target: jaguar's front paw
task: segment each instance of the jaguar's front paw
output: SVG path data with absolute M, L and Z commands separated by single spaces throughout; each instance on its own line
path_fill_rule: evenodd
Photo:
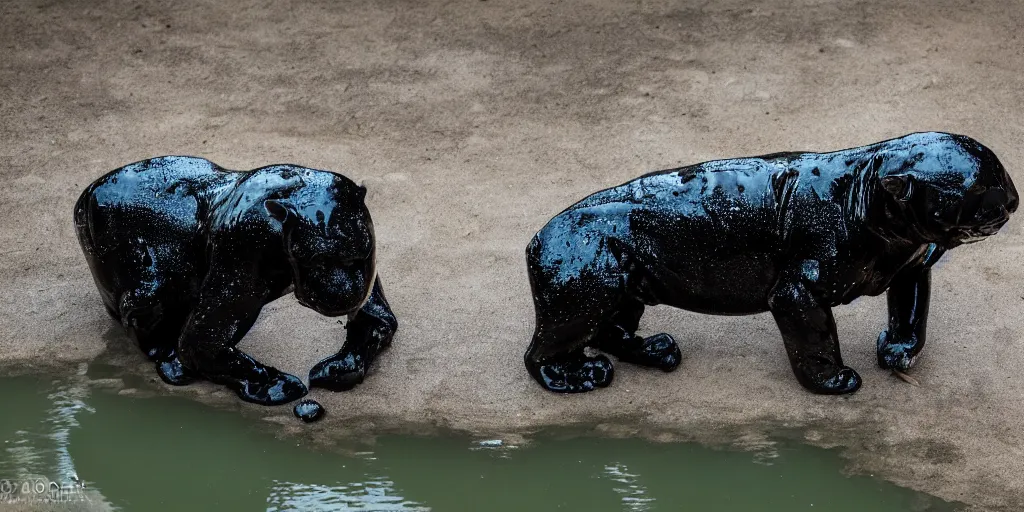
M 273 370 L 266 379 L 252 380 L 244 380 L 239 383 L 236 390 L 239 397 L 245 401 L 262 405 L 278 405 L 287 403 L 303 397 L 309 392 L 299 377 L 282 372 Z
M 917 342 L 915 339 L 901 340 L 891 334 L 887 330 L 882 332 L 879 336 L 877 344 L 877 353 L 878 363 L 881 368 L 895 370 L 904 372 L 911 368 L 916 361 L 916 354 L 912 355 Z
M 157 362 L 156 365 L 158 374 L 165 383 L 175 386 L 184 386 L 193 382 L 198 378 L 195 374 L 183 366 L 175 354 L 172 359 Z
M 363 359 L 357 355 L 349 353 L 350 354 L 339 354 L 327 358 L 319 362 L 310 370 L 309 377 L 310 386 L 323 388 L 333 391 L 347 391 L 362 383 L 365 377 L 366 367 Z
M 836 367 L 832 370 L 822 370 L 816 373 L 812 376 L 807 374 L 800 379 L 801 384 L 810 391 L 817 394 L 832 395 L 848 394 L 857 391 L 861 386 L 862 382 L 861 378 L 857 372 L 851 368 L 843 366 L 841 367 Z

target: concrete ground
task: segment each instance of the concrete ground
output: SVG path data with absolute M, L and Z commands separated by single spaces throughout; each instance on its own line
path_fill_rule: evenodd
M 87 183 L 110 169 L 155 155 L 200 155 L 235 170 L 285 162 L 336 170 L 366 184 L 378 235 L 380 272 L 402 328 L 366 383 L 348 394 L 311 393 L 328 408 L 329 418 L 308 428 L 287 417 L 291 408 L 238 408 L 326 436 L 352 427 L 412 424 L 502 433 L 523 432 L 545 425 L 595 423 L 608 433 L 708 439 L 734 435 L 750 440 L 779 427 L 796 427 L 815 444 L 845 446 L 852 468 L 991 511 L 1024 509 L 1024 297 L 1022 215 L 987 242 L 954 250 L 935 273 L 929 344 L 913 373 L 921 387 L 904 383 L 874 365 L 874 342 L 886 319 L 884 296 L 836 309 L 845 360 L 865 378 L 864 388 L 849 399 L 813 396 L 796 385 L 771 316 L 713 317 L 654 307 L 643 320 L 643 333 L 668 332 L 679 338 L 686 360 L 672 375 L 619 363 L 612 387 L 579 397 L 546 393 L 527 376 L 521 361 L 534 325 L 523 251 L 529 239 L 555 212 L 591 192 L 646 172 L 711 159 L 792 150 L 831 151 L 927 129 L 973 135 L 995 151 L 1019 183 L 1024 183 L 1024 3 L 993 0 L 836 1 L 828 0 L 577 2 L 520 1 L 180 2 L 0 1 L 0 359 L 8 369 L 40 368 L 115 353 L 133 369 L 151 370 L 106 316 L 73 233 L 71 206 Z M 338 348 L 344 329 L 286 297 L 269 306 L 242 346 L 268 363 L 303 376 L 313 362 Z M 231 396 L 208 385 L 163 390 L 233 404 Z

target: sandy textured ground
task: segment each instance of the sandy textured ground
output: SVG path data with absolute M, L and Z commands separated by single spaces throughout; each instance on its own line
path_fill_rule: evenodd
M 591 422 L 624 425 L 615 432 L 674 431 L 702 439 L 741 425 L 752 434 L 781 425 L 800 426 L 814 442 L 846 446 L 855 467 L 938 495 L 1004 511 L 1024 509 L 1024 414 L 1023 215 L 992 240 L 954 251 L 935 274 L 929 345 L 914 372 L 922 387 L 906 384 L 874 366 L 874 341 L 886 318 L 883 296 L 835 310 L 847 360 L 866 379 L 863 389 L 850 399 L 813 396 L 796 385 L 770 315 L 724 319 L 655 307 L 644 319 L 644 332 L 668 331 L 680 339 L 686 361 L 674 375 L 619 364 L 613 387 L 581 397 L 545 393 L 528 378 L 520 361 L 534 324 L 522 250 L 546 219 L 588 193 L 649 171 L 716 158 L 790 150 L 834 150 L 923 129 L 971 134 L 994 149 L 1017 180 L 1024 184 L 1024 3 L 997 1 L 851 1 L 811 0 L 635 2 L 458 1 L 326 2 L 70 2 L 27 0 L 0 2 L 0 359 L 14 366 L 92 359 L 105 351 L 129 354 L 128 364 L 143 365 L 105 315 L 73 234 L 70 210 L 81 188 L 98 175 L 132 161 L 164 154 L 199 155 L 238 170 L 284 161 L 335 170 L 366 183 L 378 234 L 380 271 L 402 330 L 365 385 L 348 394 L 312 393 L 329 408 L 330 419 L 310 428 L 326 434 L 360 422 L 409 422 L 506 433 L 548 424 Z M 266 361 L 298 374 L 339 346 L 344 330 L 286 297 L 268 307 L 243 346 Z

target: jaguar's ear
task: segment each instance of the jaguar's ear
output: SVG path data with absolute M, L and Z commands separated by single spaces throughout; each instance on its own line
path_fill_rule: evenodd
M 357 185 L 356 188 L 356 193 L 357 197 L 360 201 L 364 201 L 367 193 L 367 188 L 361 185 Z
M 905 174 L 899 175 L 892 175 L 881 177 L 880 181 L 883 188 L 890 194 L 898 200 L 904 202 L 909 201 L 914 193 L 915 185 L 915 181 L 912 175 Z
M 264 201 L 264 207 L 271 217 L 283 225 L 290 216 L 295 216 L 295 213 L 290 205 L 277 199 L 268 199 Z

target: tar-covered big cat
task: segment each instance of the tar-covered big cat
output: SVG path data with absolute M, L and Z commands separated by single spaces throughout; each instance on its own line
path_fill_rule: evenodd
M 558 392 L 583 392 L 611 384 L 614 366 L 606 355 L 584 353 L 588 346 L 625 362 L 671 371 L 681 363 L 681 351 L 671 334 L 636 335 L 644 307 L 661 304 L 712 315 L 743 315 L 770 312 L 776 322 L 797 381 L 810 391 L 823 394 L 849 394 L 862 386 L 861 376 L 843 363 L 832 308 L 861 297 L 888 293 L 888 327 L 877 336 L 877 361 L 881 367 L 903 372 L 911 367 L 925 343 L 932 267 L 948 250 L 995 235 L 1018 207 L 1018 194 L 1006 170 L 992 151 L 969 136 L 927 131 L 847 150 L 824 153 L 790 152 L 714 161 L 651 173 L 591 195 L 556 215 L 539 231 L 527 247 L 526 256 L 536 315 L 536 330 L 524 360 L 529 373 L 546 389 Z

